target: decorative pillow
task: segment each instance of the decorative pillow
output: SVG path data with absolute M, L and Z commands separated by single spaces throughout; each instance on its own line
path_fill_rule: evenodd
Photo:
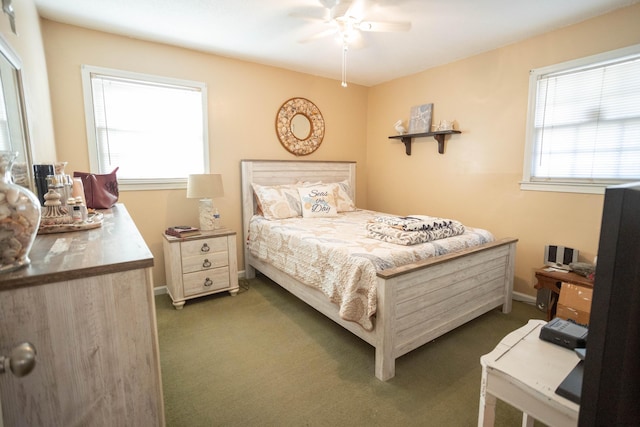
M 266 219 L 282 219 L 301 216 L 302 212 L 300 197 L 297 190 L 298 185 L 286 185 L 264 186 L 257 184 L 252 184 L 259 208 Z
M 356 209 L 354 201 L 350 198 L 350 186 L 348 181 L 344 180 L 335 184 L 338 186 L 337 197 L 336 196 L 337 212 L 344 212 L 355 211 Z
M 300 182 L 298 183 L 304 187 L 325 186 L 330 186 L 334 187 L 334 195 L 336 203 L 337 211 L 338 213 L 343 212 L 355 211 L 356 209 L 355 204 L 350 196 L 350 186 L 348 180 L 343 181 L 334 183 L 312 182 Z
M 335 188 L 334 186 L 324 185 L 326 186 L 318 186 L 297 188 L 301 202 L 303 217 L 307 218 L 312 217 L 333 217 L 338 215 L 334 194 Z

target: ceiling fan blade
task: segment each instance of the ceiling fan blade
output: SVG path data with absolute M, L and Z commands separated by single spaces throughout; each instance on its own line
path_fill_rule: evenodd
M 314 22 L 326 23 L 328 21 L 325 16 L 320 16 L 318 13 L 318 16 L 314 16 L 310 14 L 293 12 L 288 14 L 289 17 L 305 21 Z
M 291 11 L 288 16 L 293 18 L 300 19 L 308 21 L 317 21 L 328 22 L 330 18 L 329 17 L 329 13 L 327 9 L 322 7 L 317 6 L 315 7 L 298 7 Z
M 341 9 L 341 14 L 335 16 L 337 17 L 341 16 L 346 17 L 351 17 L 358 21 L 363 19 L 365 15 L 366 9 L 366 0 L 341 0 L 337 7 Z
M 357 7 L 361 0 L 338 0 L 333 2 L 333 6 L 329 7 L 329 18 L 333 20 L 339 18 L 349 16 L 353 16 L 354 7 Z
M 322 5 L 324 7 L 329 9 L 335 6 L 339 1 L 340 0 L 318 0 Z
M 315 34 L 306 38 L 302 39 L 301 39 L 297 42 L 301 43 L 307 43 L 326 37 L 335 35 L 337 33 L 337 29 L 332 27 Z
M 362 31 L 377 32 L 396 32 L 409 31 L 411 28 L 411 22 L 406 21 L 404 22 L 395 22 L 373 21 L 363 21 L 357 24 L 358 29 Z

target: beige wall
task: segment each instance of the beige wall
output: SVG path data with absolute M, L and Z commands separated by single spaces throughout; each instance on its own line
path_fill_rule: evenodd
M 519 238 L 516 262 L 516 291 L 534 295 L 534 270 L 542 264 L 544 244 L 560 244 L 580 249 L 581 261 L 591 262 L 597 251 L 603 196 L 579 194 L 521 191 L 519 185 L 522 175 L 526 123 L 529 70 L 605 51 L 640 43 L 640 4 L 591 20 L 518 43 L 371 88 L 369 92 L 367 135 L 367 182 L 368 208 L 401 214 L 423 213 L 460 219 L 464 224 L 489 229 L 500 237 L 510 236 Z M 411 156 L 406 156 L 402 143 L 386 138 L 394 134 L 393 123 L 399 119 L 407 120 L 412 105 L 434 102 L 434 122 L 444 119 L 455 119 L 456 127 L 463 132 L 447 139 L 445 155 L 439 155 L 433 137 L 414 140 Z
M 489 52 L 370 88 L 352 85 L 345 91 L 336 81 L 154 43 L 130 39 L 43 20 L 42 27 L 50 82 L 58 160 L 69 161 L 68 171 L 88 169 L 80 70 L 81 63 L 206 82 L 209 93 L 209 130 L 212 171 L 223 173 L 226 197 L 217 201 L 225 224 L 240 233 L 239 161 L 244 158 L 295 159 L 281 147 L 274 133 L 275 112 L 284 101 L 295 96 L 307 97 L 319 106 L 328 125 L 324 142 L 317 152 L 303 159 L 315 160 L 355 160 L 358 164 L 358 206 L 400 214 L 423 213 L 456 218 L 468 225 L 490 229 L 498 236 L 519 237 L 516 271 L 516 291 L 535 295 L 533 272 L 541 263 L 543 247 L 547 243 L 568 245 L 580 249 L 583 261 L 591 261 L 596 253 L 603 196 L 578 194 L 520 191 L 519 184 L 522 174 L 529 69 L 639 43 L 640 4 L 585 22 Z M 126 204 L 156 258 L 154 273 L 157 287 L 165 284 L 160 232 L 168 225 L 197 222 L 197 201 L 186 199 L 184 190 L 123 192 L 120 199 Z M 412 156 L 405 156 L 403 144 L 390 139 L 396 119 L 407 119 L 411 105 L 434 102 L 434 121 L 453 118 L 462 134 L 448 138 L 444 155 L 438 154 L 436 142 L 428 137 L 414 141 Z M 241 265 L 242 238 L 238 237 L 238 256 Z
M 346 90 L 336 81 L 150 42 L 146 42 L 43 20 L 42 27 L 50 81 L 58 160 L 68 161 L 67 171 L 89 170 L 80 68 L 82 64 L 113 68 L 205 82 L 208 90 L 210 157 L 212 171 L 223 175 L 225 198 L 215 199 L 224 224 L 238 233 L 237 241 L 239 266 L 243 265 L 241 232 L 240 159 L 296 159 L 282 147 L 275 134 L 275 119 L 277 110 L 290 97 L 305 97 L 315 103 L 323 114 L 326 124 L 324 141 L 318 150 L 303 159 L 308 160 L 355 160 L 358 165 L 358 204 L 366 205 L 365 175 L 367 88 L 353 85 Z M 167 226 L 185 223 L 197 224 L 197 200 L 185 198 L 186 190 L 121 192 L 120 199 L 127 207 L 155 257 L 154 279 L 157 287 L 165 284 L 161 234 Z
M 48 80 L 47 76 L 44 50 L 39 18 L 33 0 L 21 0 L 13 2 L 15 13 L 17 35 L 12 32 L 7 14 L 0 13 L 0 32 L 5 40 L 19 57 L 22 63 L 22 74 L 27 120 L 30 136 L 33 161 L 37 163 L 55 160 L 56 155 Z

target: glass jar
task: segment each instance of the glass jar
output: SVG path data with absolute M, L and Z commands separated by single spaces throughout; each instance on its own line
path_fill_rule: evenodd
M 14 162 L 17 157 L 17 153 L 8 151 L 0 151 L 0 273 L 12 271 L 29 264 L 30 260 L 28 255 L 37 234 L 41 214 L 39 201 L 35 194 L 25 187 L 15 184 L 12 179 L 11 170 Z

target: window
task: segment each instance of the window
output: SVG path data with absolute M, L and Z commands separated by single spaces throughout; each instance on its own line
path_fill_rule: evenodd
M 185 188 L 188 175 L 209 172 L 206 109 L 207 94 L 205 83 L 180 80 L 83 65 L 82 72 L 91 172 L 106 173 L 118 167 L 118 178 L 121 189 Z
M 540 69 L 532 70 L 530 78 L 527 138 L 522 189 L 576 192 L 603 193 L 605 186 L 640 180 L 640 45 Z

